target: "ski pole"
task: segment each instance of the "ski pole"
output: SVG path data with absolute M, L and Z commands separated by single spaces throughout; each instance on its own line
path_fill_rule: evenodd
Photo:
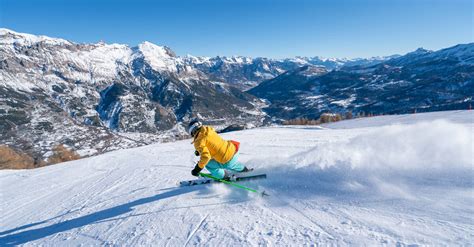
M 199 173 L 200 176 L 213 179 L 220 182 L 233 186 L 239 188 L 244 189 L 251 192 L 258 193 L 262 194 L 263 195 L 267 195 L 267 196 L 269 195 L 264 192 L 260 192 L 254 189 L 249 188 L 235 183 L 233 183 L 229 181 L 222 179 L 220 179 L 209 174 L 203 173 Z

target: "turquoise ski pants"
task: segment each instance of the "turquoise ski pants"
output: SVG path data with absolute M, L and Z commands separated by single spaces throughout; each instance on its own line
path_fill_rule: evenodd
M 222 164 L 213 159 L 210 160 L 206 166 L 206 168 L 213 176 L 218 178 L 220 179 L 224 178 L 225 173 L 225 169 L 238 172 L 242 171 L 244 169 L 244 165 L 239 162 L 238 159 L 239 154 L 237 153 L 236 152 L 231 160 L 224 164 Z

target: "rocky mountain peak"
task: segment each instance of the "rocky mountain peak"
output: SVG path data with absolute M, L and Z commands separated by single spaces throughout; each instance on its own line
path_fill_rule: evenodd
M 409 55 L 421 55 L 433 52 L 430 50 L 424 49 L 423 47 L 419 47 L 421 48 L 418 48 L 414 51 L 406 54 Z
M 147 41 L 146 41 L 138 45 L 138 50 L 141 55 L 152 67 L 154 69 L 158 71 L 164 71 L 177 72 L 178 69 L 177 66 L 182 63 L 181 59 L 177 57 L 175 53 L 169 48 L 165 46 L 159 46 Z
M 52 38 L 47 36 L 41 35 L 34 35 L 25 33 L 21 33 L 13 31 L 9 29 L 4 28 L 0 28 L 0 38 L 1 36 L 0 43 L 3 44 L 9 44 L 28 45 L 32 45 L 36 43 L 42 43 L 52 45 L 62 45 L 66 44 L 71 46 L 73 43 L 63 39 L 57 38 Z

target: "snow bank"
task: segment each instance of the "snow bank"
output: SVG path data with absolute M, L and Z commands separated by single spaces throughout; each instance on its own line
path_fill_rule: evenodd
M 307 151 L 298 154 L 284 160 L 266 160 L 267 165 L 274 163 L 266 172 L 275 179 L 268 179 L 265 183 L 270 187 L 276 187 L 281 191 L 286 191 L 294 194 L 303 190 L 320 194 L 330 194 L 379 193 L 387 196 L 414 199 L 418 190 L 439 185 L 472 188 L 474 174 L 473 169 L 474 165 L 473 136 L 467 126 L 442 120 L 437 120 L 430 122 L 424 122 L 408 125 L 395 125 L 381 127 L 347 140 L 343 140 L 317 145 Z M 300 195 L 308 194 L 305 192 Z

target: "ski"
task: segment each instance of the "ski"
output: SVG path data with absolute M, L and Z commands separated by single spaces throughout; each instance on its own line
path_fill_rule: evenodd
M 192 186 L 197 185 L 208 184 L 218 182 L 218 181 L 211 179 L 197 179 L 193 180 L 181 181 L 179 183 L 180 186 Z
M 190 186 L 206 184 L 215 183 L 220 183 L 222 182 L 217 180 L 206 178 L 201 178 L 199 179 L 183 181 L 179 182 L 180 187 L 181 186 Z M 266 174 L 253 174 L 249 175 L 245 174 L 234 174 L 232 179 L 229 181 L 246 181 L 251 180 L 264 179 L 266 178 Z
M 252 174 L 250 175 L 235 175 L 235 181 L 254 180 L 261 179 L 266 179 L 267 175 L 265 174 Z

